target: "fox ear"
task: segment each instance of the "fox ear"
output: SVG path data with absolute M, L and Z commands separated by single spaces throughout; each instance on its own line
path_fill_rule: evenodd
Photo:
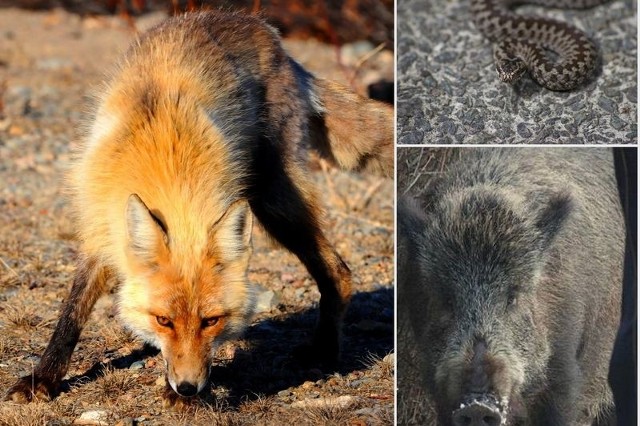
M 165 227 L 158 218 L 154 216 L 137 194 L 133 194 L 129 196 L 126 207 L 127 236 L 129 247 L 139 259 L 147 262 L 151 262 L 155 259 L 159 249 L 167 244 L 168 240 L 168 236 Z
M 236 259 L 250 249 L 252 232 L 253 218 L 248 203 L 244 200 L 240 200 L 233 203 L 216 223 L 212 227 L 210 233 L 210 241 L 214 242 L 213 246 L 219 250 L 219 254 L 224 262 L 230 262 Z

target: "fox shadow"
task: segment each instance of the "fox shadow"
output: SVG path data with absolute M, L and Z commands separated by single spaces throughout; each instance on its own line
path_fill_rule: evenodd
M 393 350 L 394 342 L 393 288 L 382 288 L 371 292 L 362 292 L 354 294 L 349 308 L 344 318 L 341 358 L 338 364 L 333 366 L 308 364 L 295 355 L 296 349 L 308 343 L 311 339 L 317 317 L 317 309 L 309 309 L 287 316 L 281 320 L 277 319 L 269 319 L 253 324 L 244 337 L 250 344 L 250 349 L 236 352 L 233 358 L 228 364 L 215 366 L 211 369 L 210 380 L 213 387 L 222 386 L 231 391 L 225 401 L 233 408 L 244 401 L 275 394 L 282 390 L 300 385 L 306 381 L 316 381 L 336 373 L 343 375 L 366 368 L 376 360 L 382 358 Z
M 318 312 L 317 307 L 286 315 L 281 318 L 270 318 L 254 323 L 245 333 L 243 340 L 248 343 L 248 349 L 238 349 L 231 360 L 215 364 L 211 367 L 209 379 L 213 392 L 218 386 L 228 389 L 223 404 L 234 410 L 243 402 L 275 394 L 282 390 L 297 386 L 307 381 L 317 381 L 337 373 L 344 375 L 354 371 L 364 370 L 374 362 L 392 352 L 394 347 L 394 299 L 393 288 L 380 288 L 370 292 L 361 292 L 353 295 L 343 323 L 342 349 L 339 364 L 331 366 L 308 364 L 295 355 L 295 349 L 310 342 Z M 108 368 L 127 369 L 133 362 L 159 354 L 158 349 L 145 345 L 126 356 L 116 358 L 106 363 L 98 362 L 83 374 L 70 378 L 62 383 L 61 391 L 65 392 L 73 387 L 97 380 Z M 200 397 L 205 403 L 214 404 L 216 399 L 210 391 Z

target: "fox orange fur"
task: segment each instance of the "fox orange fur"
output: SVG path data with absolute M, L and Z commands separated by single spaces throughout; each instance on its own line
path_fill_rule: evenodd
M 332 361 L 338 356 L 340 322 L 351 293 L 350 271 L 321 232 L 318 206 L 299 151 L 310 146 L 345 169 L 368 170 L 390 177 L 393 167 L 393 125 L 392 108 L 360 97 L 339 86 L 313 77 L 283 51 L 277 32 L 254 16 L 209 12 L 172 18 L 141 37 L 129 51 L 100 97 L 91 129 L 70 174 L 69 180 L 81 247 L 75 279 L 52 338 L 33 374 L 19 380 L 9 391 L 8 400 L 25 401 L 55 397 L 83 327 L 94 304 L 113 282 L 117 282 L 119 314 L 127 328 L 160 349 L 167 364 L 168 394 L 191 397 L 206 385 L 210 358 L 218 344 L 241 333 L 251 320 L 254 300 L 245 278 L 251 251 L 252 220 L 254 216 L 273 238 L 299 257 L 318 284 L 321 295 L 319 320 L 310 352 Z

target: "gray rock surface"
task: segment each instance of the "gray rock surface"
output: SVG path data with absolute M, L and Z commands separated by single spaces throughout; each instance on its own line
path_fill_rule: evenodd
M 601 61 L 593 78 L 577 89 L 569 92 L 554 92 L 540 86 L 527 76 L 513 86 L 499 81 L 493 63 L 491 43 L 477 31 L 469 15 L 469 1 L 431 0 L 404 0 L 398 2 L 398 144 L 506 144 L 622 144 L 637 143 L 637 43 L 636 2 L 632 0 L 618 0 L 584 11 L 560 10 L 529 6 L 518 7 L 517 13 L 545 16 L 569 22 L 586 32 L 599 48 Z

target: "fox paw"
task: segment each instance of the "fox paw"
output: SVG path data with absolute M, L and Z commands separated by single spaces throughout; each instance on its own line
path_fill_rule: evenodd
M 50 401 L 55 395 L 57 386 L 46 379 L 40 378 L 37 376 L 30 375 L 20 378 L 8 391 L 5 400 L 20 403 L 27 403 L 33 401 Z

